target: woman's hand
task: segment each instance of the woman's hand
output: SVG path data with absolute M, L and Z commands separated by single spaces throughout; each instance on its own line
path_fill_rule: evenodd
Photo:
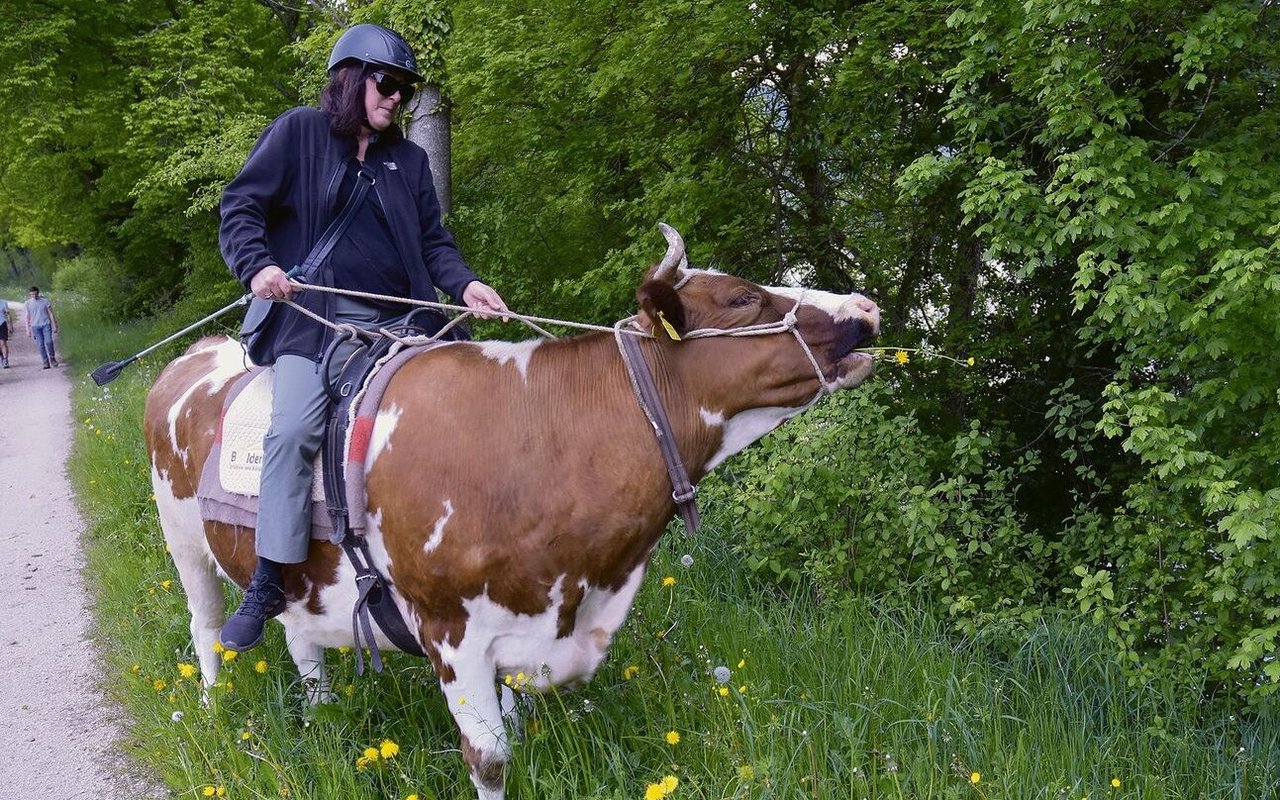
M 481 318 L 491 318 L 509 310 L 500 295 L 491 287 L 479 281 L 473 281 L 465 287 L 462 298 L 467 307 L 477 312 L 477 316 Z M 502 315 L 502 321 L 508 321 L 507 315 Z
M 279 266 L 271 265 L 264 268 L 254 275 L 250 283 L 250 290 L 255 297 L 272 300 L 290 300 L 293 295 L 293 288 L 285 272 Z

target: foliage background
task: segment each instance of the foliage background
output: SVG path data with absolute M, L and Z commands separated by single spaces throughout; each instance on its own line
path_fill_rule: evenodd
M 282 110 L 315 97 L 322 59 L 342 23 L 386 20 L 404 29 L 429 57 L 454 116 L 456 198 L 450 222 L 471 262 L 521 311 L 601 321 L 627 312 L 635 278 L 660 248 L 652 225 L 662 219 L 686 233 L 693 261 L 759 279 L 865 291 L 883 305 L 887 342 L 976 357 L 972 371 L 917 358 L 860 395 L 831 402 L 732 463 L 707 494 L 741 533 L 734 545 L 748 566 L 779 584 L 809 587 L 827 601 L 853 595 L 913 596 L 967 632 L 1064 608 L 1099 622 L 1135 681 L 1194 673 L 1206 697 L 1233 705 L 1266 704 L 1280 685 L 1280 496 L 1275 467 L 1280 446 L 1280 275 L 1276 268 L 1280 197 L 1276 152 L 1280 27 L 1274 2 L 1235 0 L 873 2 L 654 0 L 537 5 L 513 0 L 382 0 L 289 7 L 269 0 L 103 4 L 86 0 L 11 0 L 0 23 L 0 239 L 11 273 L 86 292 L 103 315 L 120 320 L 156 313 L 192 320 L 236 294 L 216 251 L 216 198 L 264 123 Z

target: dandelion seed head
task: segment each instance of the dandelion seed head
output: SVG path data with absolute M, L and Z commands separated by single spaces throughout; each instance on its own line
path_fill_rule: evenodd
M 717 682 L 723 684 L 727 683 L 731 680 L 732 674 L 728 666 L 720 665 L 713 670 L 713 676 Z
M 183 720 L 184 716 L 183 712 L 179 710 L 180 711 L 174 711 L 171 715 L 171 720 L 176 723 L 176 722 L 180 722 Z
M 694 563 L 693 555 L 689 554 L 685 554 L 680 558 L 680 562 L 683 567 L 688 568 L 692 567 Z

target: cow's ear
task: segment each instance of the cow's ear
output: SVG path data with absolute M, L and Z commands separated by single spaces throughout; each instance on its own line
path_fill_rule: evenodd
M 648 280 L 637 289 L 637 298 L 640 310 L 639 317 L 640 324 L 656 337 L 678 340 L 686 333 L 687 329 L 684 307 L 678 293 L 671 284 L 661 280 Z

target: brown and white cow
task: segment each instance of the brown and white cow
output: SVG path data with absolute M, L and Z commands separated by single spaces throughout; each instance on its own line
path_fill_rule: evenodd
M 652 429 L 634 394 L 613 335 L 595 333 L 554 341 L 454 343 L 413 358 L 395 375 L 383 399 L 367 458 L 368 534 L 376 565 L 394 586 L 398 605 L 434 664 L 445 699 L 460 730 L 465 759 L 481 800 L 500 800 L 509 746 L 505 724 L 514 700 L 497 676 L 524 673 L 536 690 L 583 683 L 598 669 L 640 586 L 651 552 L 675 510 L 671 483 Z M 680 331 L 733 330 L 783 321 L 792 311 L 796 331 L 676 340 L 662 334 L 641 342 L 692 481 L 828 392 L 857 385 L 872 372 L 872 358 L 855 350 L 879 332 L 879 310 L 863 296 L 764 287 L 730 275 L 686 268 L 683 241 L 664 225 L 670 249 L 638 289 L 641 323 L 651 330 L 659 312 Z M 161 524 L 188 600 L 195 649 L 206 685 L 214 682 L 221 662 L 213 647 L 226 614 L 219 575 L 246 586 L 255 562 L 252 529 L 202 522 L 195 496 L 197 481 L 212 444 L 225 393 L 245 366 L 240 344 L 224 337 L 200 340 L 162 372 L 147 398 L 145 430 Z M 288 609 L 280 616 L 291 657 L 321 695 L 326 693 L 323 648 L 353 645 L 350 621 L 356 593 L 352 569 L 337 546 L 313 540 L 308 562 L 285 569 Z

